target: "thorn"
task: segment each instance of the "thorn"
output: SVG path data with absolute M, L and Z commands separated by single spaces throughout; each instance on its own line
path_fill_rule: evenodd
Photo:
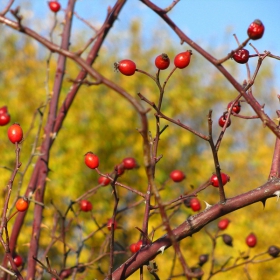
M 164 251 L 166 246 L 163 246 L 159 248 L 157 252 L 161 251 L 162 255 Z
M 207 210 L 211 208 L 213 206 L 211 205 L 205 201 L 204 201 L 206 205 L 206 209 L 204 210 Z
M 277 202 L 278 202 L 280 195 L 280 191 L 277 191 L 272 194 L 276 196 L 277 196 Z
M 263 205 L 263 208 L 265 208 L 266 199 L 262 200 L 261 201 Z

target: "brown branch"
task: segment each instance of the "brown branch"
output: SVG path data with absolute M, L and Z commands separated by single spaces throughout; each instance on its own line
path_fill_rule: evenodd
M 280 137 L 280 129 L 268 116 L 260 107 L 256 99 L 252 96 L 246 94 L 246 89 L 243 89 L 242 85 L 220 64 L 217 64 L 218 60 L 211 55 L 202 48 L 192 40 L 180 29 L 178 27 L 168 16 L 163 10 L 148 0 L 139 0 L 160 16 L 168 25 L 178 36 L 182 42 L 186 42 L 188 44 L 199 53 L 207 60 L 215 66 L 224 76 L 232 85 L 243 97 L 256 113 L 264 124 L 278 137 Z
M 5 14 L 9 11 L 15 0 L 10 0 L 6 7 L 4 9 L 0 14 L 0 16 L 5 16 Z
M 280 176 L 280 138 L 276 138 L 276 141 L 273 156 L 270 173 L 269 175 L 269 179 L 275 178 L 279 178 Z M 279 119 L 278 122 L 280 121 L 280 112 L 278 109 L 276 112 Z
M 247 206 L 275 196 L 275 192 L 280 190 L 280 180 L 275 178 L 261 186 L 248 192 L 239 195 L 231 198 L 228 198 L 225 204 L 218 203 L 198 214 L 192 216 L 179 226 L 172 230 L 173 235 L 175 236 L 177 241 L 179 241 L 197 232 L 206 225 L 222 216 Z M 171 239 L 167 234 L 155 241 L 150 245 L 146 245 L 140 250 L 138 254 L 134 255 L 112 273 L 113 279 L 118 280 L 127 278 L 132 274 L 140 267 L 145 264 L 151 259 L 155 258 L 158 253 L 166 249 L 172 245 Z

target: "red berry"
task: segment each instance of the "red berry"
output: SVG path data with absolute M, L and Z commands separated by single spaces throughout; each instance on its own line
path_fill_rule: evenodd
M 113 222 L 113 220 L 114 219 L 110 218 L 107 223 L 107 227 L 109 231 L 111 231 Z M 118 228 L 117 227 L 117 223 L 118 222 L 114 221 L 114 229 Z
M 141 240 L 136 243 L 131 244 L 130 247 L 129 246 L 131 252 L 134 253 L 140 250 L 142 245 L 142 240 Z
M 121 164 L 116 167 L 118 176 L 120 176 L 125 172 L 125 168 L 124 168 L 123 164 Z
M 233 107 L 232 108 L 232 112 L 236 113 L 237 115 L 241 110 L 241 106 L 240 102 L 236 101 Z M 232 107 L 233 102 L 230 102 L 227 107 L 227 109 L 230 109 L 231 105 Z
M 211 183 L 214 187 L 219 187 L 219 185 L 218 178 L 216 174 L 213 174 L 210 179 Z M 221 173 L 221 177 L 223 186 L 228 182 L 230 181 L 230 177 L 226 174 L 225 173 Z
M 0 126 L 4 126 L 8 124 L 10 121 L 10 115 L 7 113 L 2 113 L 4 114 L 0 114 Z
M 190 205 L 193 211 L 199 211 L 201 209 L 201 205 L 199 200 L 195 197 L 190 200 Z
M 4 106 L 0 108 L 0 115 L 3 114 L 8 113 L 8 111 L 7 106 Z
M 142 242 L 143 244 L 142 240 L 139 240 L 135 245 L 136 252 L 140 250 L 142 246 Z
M 250 39 L 255 40 L 259 39 L 263 36 L 265 28 L 263 24 L 260 20 L 257 19 L 253 22 L 252 22 L 248 28 L 247 33 Z
M 28 199 L 24 197 L 20 198 L 19 198 L 16 203 L 16 209 L 20 212 L 25 212 L 27 210 L 29 203 L 28 204 Z
M 97 156 L 91 152 L 87 152 L 85 155 L 85 163 L 89 168 L 94 169 L 98 167 L 99 165 L 99 160 L 98 156 Z
M 23 264 L 23 260 L 21 256 L 20 255 L 16 255 L 18 256 L 15 256 L 13 260 L 16 266 L 19 267 Z
M 225 230 L 228 226 L 230 222 L 230 220 L 226 218 L 221 220 L 220 220 L 218 224 L 218 228 L 221 230 Z
M 238 63 L 243 64 L 247 63 L 249 59 L 249 51 L 246 49 L 241 49 L 239 50 L 233 54 L 232 58 Z
M 14 124 L 10 126 L 8 130 L 8 137 L 9 139 L 12 143 L 21 142 L 23 137 L 23 133 L 22 129 L 19 124 Z
M 155 64 L 158 69 L 163 70 L 168 68 L 170 64 L 170 60 L 167 54 L 163 53 L 162 54 L 157 56 L 155 60 Z
M 255 246 L 257 243 L 257 238 L 254 233 L 250 233 L 247 237 L 246 240 L 246 244 L 250 247 L 255 247 Z
M 189 49 L 188 51 L 177 54 L 174 59 L 174 65 L 178 68 L 182 69 L 188 66 L 189 65 L 192 53 L 191 49 L 190 51 Z
M 88 212 L 92 210 L 92 203 L 90 201 L 86 200 L 81 200 L 80 203 L 80 210 L 84 212 Z
M 106 186 L 110 184 L 111 180 L 109 178 L 102 176 L 100 176 L 98 180 L 98 183 L 101 185 Z
M 219 118 L 219 122 L 218 122 L 221 127 L 225 127 L 224 126 L 226 122 L 227 116 L 227 114 L 224 114 Z M 230 118 L 227 124 L 227 128 L 228 127 L 231 125 L 231 121 Z
M 123 160 L 122 162 L 125 169 L 132 169 L 137 167 L 137 163 L 135 159 L 131 157 L 128 157 L 124 159 Z
M 180 182 L 185 178 L 185 174 L 182 171 L 178 170 L 173 170 L 170 174 L 170 178 L 175 182 Z
M 61 271 L 59 275 L 61 279 L 64 279 L 69 277 L 69 275 L 70 277 L 72 273 L 72 269 L 70 268 L 66 269 L 65 269 Z
M 49 7 L 52 12 L 56 13 L 60 10 L 61 6 L 59 2 L 55 1 L 49 1 L 48 3 Z
M 136 243 L 132 243 L 134 244 L 131 244 L 129 248 L 132 253 L 138 252 L 136 250 Z
M 132 60 L 124 59 L 119 62 L 114 64 L 115 69 L 117 69 L 123 74 L 127 76 L 130 76 L 134 74 L 136 70 L 136 65 Z

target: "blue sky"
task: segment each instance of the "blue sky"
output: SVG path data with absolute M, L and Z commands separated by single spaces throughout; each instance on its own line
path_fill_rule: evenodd
M 232 49 L 236 47 L 236 42 L 231 34 L 236 33 L 240 41 L 246 40 L 247 36 L 246 32 L 249 25 L 252 21 L 258 18 L 265 24 L 265 34 L 261 40 L 253 41 L 254 46 L 261 52 L 265 50 L 270 51 L 274 54 L 280 56 L 280 0 L 181 0 L 169 14 L 172 20 L 192 39 L 206 49 L 213 47 L 217 48 L 222 45 L 227 45 Z M 169 34 L 170 37 L 178 47 L 178 52 L 186 47 L 181 46 L 178 37 L 173 34 L 168 26 L 156 15 L 138 0 L 128 0 L 127 3 L 121 13 L 120 18 L 114 26 L 117 32 L 124 32 L 132 19 L 140 18 L 144 33 L 147 41 L 156 43 L 156 38 L 152 38 L 153 34 L 148 31 L 159 29 L 163 30 L 163 34 Z M 115 0 L 77 0 L 76 11 L 84 18 L 96 24 L 102 23 L 106 15 L 107 7 L 114 5 Z M 47 7 L 47 1 L 40 0 L 31 2 L 34 9 L 34 18 L 44 18 L 52 16 Z M 171 4 L 173 0 L 154 0 L 153 2 L 163 8 Z M 280 62 L 275 60 L 274 63 L 276 67 L 278 76 L 280 76 Z M 75 27 L 78 29 L 85 25 L 75 20 Z M 60 3 L 65 8 L 67 4 L 67 0 L 61 0 Z M 253 49 L 247 45 L 247 49 L 252 53 Z M 220 54 L 222 58 L 228 52 Z M 63 17 L 63 13 L 60 11 L 59 16 Z M 278 84 L 280 87 L 280 80 Z

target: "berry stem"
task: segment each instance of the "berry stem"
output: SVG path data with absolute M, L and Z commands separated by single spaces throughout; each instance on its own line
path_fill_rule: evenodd
M 272 162 L 269 176 L 268 178 L 269 180 L 273 178 L 279 178 L 280 176 L 280 140 L 277 136 L 276 140 L 275 145 Z M 276 111 L 278 118 L 278 124 L 280 124 L 280 110 L 278 110 Z
M 223 185 L 220 170 L 221 170 L 218 157 L 218 151 L 215 146 L 213 141 L 212 134 L 212 122 L 213 124 L 212 117 L 212 112 L 210 109 L 208 116 L 208 126 L 209 134 L 208 141 L 210 145 L 214 161 L 215 168 L 219 183 L 219 188 L 220 202 L 223 203 L 227 200 L 226 199 Z M 225 125 L 224 128 L 226 125 L 225 123 Z

